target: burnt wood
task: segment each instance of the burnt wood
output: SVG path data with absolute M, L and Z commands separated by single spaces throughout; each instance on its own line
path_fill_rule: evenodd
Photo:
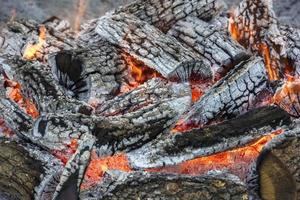
M 219 123 L 207 126 L 203 128 L 193 129 L 189 131 L 174 134 L 155 140 L 132 152 L 128 153 L 128 157 L 132 166 L 135 168 L 145 168 L 160 167 L 166 165 L 172 165 L 201 156 L 207 156 L 234 148 L 241 147 L 260 138 L 262 135 L 269 134 L 272 130 L 286 126 L 292 123 L 290 117 L 286 112 L 279 108 L 274 106 L 270 106 L 254 109 L 236 118 Z
M 148 0 L 144 1 L 142 0 L 138 0 L 130 4 L 122 7 L 113 12 L 114 14 L 125 13 L 134 15 L 141 20 L 153 25 L 162 31 L 167 32 L 176 22 L 189 16 L 194 16 L 204 20 L 208 21 L 220 13 L 225 7 L 225 3 L 221 0 L 180 0 L 182 1 L 168 0 L 161 1 L 159 0 Z
M 155 70 L 165 77 L 168 78 L 173 71 L 180 67 L 188 67 L 191 65 L 198 65 L 201 67 L 203 64 L 201 57 L 194 52 L 189 50 L 184 47 L 174 38 L 166 35 L 159 30 L 134 16 L 127 14 L 121 13 L 117 15 L 109 15 L 101 17 L 97 22 L 97 25 L 93 31 L 98 34 L 102 38 L 107 40 L 111 43 L 120 47 L 124 51 L 137 60 L 142 62 L 147 66 Z M 97 43 L 94 39 L 91 33 L 90 42 Z
M 186 114 L 182 116 L 178 126 L 197 127 L 203 126 L 214 121 L 229 119 L 241 114 L 255 107 L 255 105 L 259 105 L 263 99 L 264 95 L 271 91 L 269 87 L 268 80 L 263 60 L 257 57 L 255 57 L 238 65 L 223 78 L 216 83 L 213 87 L 196 102 Z
M 182 43 L 189 49 L 195 51 L 201 55 L 204 63 L 212 68 L 215 76 L 218 76 L 215 78 L 220 78 L 230 69 L 241 62 L 246 60 L 251 56 L 244 48 L 231 38 L 232 37 L 225 32 L 226 29 L 222 30 L 216 26 L 209 23 L 203 21 L 198 18 L 194 17 L 188 17 L 183 20 L 177 22 L 170 30 L 168 34 L 174 37 Z M 190 77 L 194 77 L 193 75 Z
M 256 163 L 253 164 L 252 170 L 248 178 L 248 186 L 253 196 L 258 196 L 263 199 L 299 199 L 300 191 L 300 170 L 299 166 L 300 158 L 300 154 L 299 150 L 300 142 L 299 128 L 297 125 L 294 129 L 287 131 L 281 135 L 278 136 L 267 144 L 263 149 L 260 155 L 257 159 Z
M 103 183 L 93 188 L 89 191 L 81 193 L 81 198 L 94 200 L 99 199 L 104 200 L 140 199 L 162 199 L 166 200 L 168 199 L 175 200 L 183 199 L 181 200 L 204 199 L 240 199 L 247 198 L 247 191 L 245 186 L 237 177 L 230 174 L 217 172 L 212 172 L 212 173 L 200 176 L 192 176 L 168 174 L 154 173 L 136 172 L 127 174 L 119 172 L 109 172 L 104 178 Z

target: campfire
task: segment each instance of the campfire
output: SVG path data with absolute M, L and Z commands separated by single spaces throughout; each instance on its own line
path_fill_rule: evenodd
M 1 138 L 0 153 L 2 161 L 0 165 L 0 199 L 74 200 L 79 199 L 270 199 L 300 199 L 300 71 L 300 29 L 280 23 L 273 10 L 271 0 L 242 0 L 236 8 L 230 10 L 222 0 L 137 0 L 132 3 L 116 9 L 99 18 L 80 24 L 87 5 L 85 1 L 79 2 L 74 28 L 67 21 L 53 17 L 40 24 L 30 20 L 10 20 L 0 32 L 0 128 Z

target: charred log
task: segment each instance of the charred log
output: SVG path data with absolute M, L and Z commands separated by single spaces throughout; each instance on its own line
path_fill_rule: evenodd
M 299 148 L 300 142 L 299 129 L 297 126 L 294 130 L 288 131 L 281 135 L 277 137 L 266 145 L 262 151 L 256 162 L 253 166 L 253 170 L 250 175 L 248 179 L 248 184 L 251 192 L 253 196 L 258 196 L 263 199 L 299 199 L 300 191 L 300 167 L 299 169 L 300 155 Z
M 206 65 L 211 66 L 214 72 L 216 77 L 222 77 L 219 75 L 224 75 L 227 71 L 242 61 L 247 60 L 250 56 L 248 52 L 241 46 L 236 42 L 224 31 L 195 17 L 188 17 L 184 20 L 180 21 L 176 23 L 168 33 L 170 35 L 176 38 L 188 48 L 199 53 L 202 57 Z
M 98 21 L 94 31 L 103 38 L 107 40 L 111 43 L 118 46 L 127 53 L 135 58 L 136 60 L 144 62 L 147 66 L 157 71 L 165 77 L 168 78 L 172 72 L 181 66 L 189 66 L 198 64 L 202 67 L 201 57 L 197 54 L 185 48 L 174 38 L 166 35 L 154 27 L 146 23 L 131 15 L 121 13 L 117 15 L 110 15 L 102 17 Z M 92 36 L 90 38 L 90 42 L 97 43 Z
M 1 163 L 0 166 L 0 199 L 20 199 L 29 200 L 33 199 L 34 195 L 34 188 L 40 184 L 40 177 L 44 174 L 43 163 L 29 155 L 28 151 L 24 148 L 15 142 L 11 142 L 1 139 L 0 146 L 1 155 L 0 158 Z
M 270 90 L 268 83 L 268 78 L 265 70 L 264 63 L 260 58 L 252 58 L 247 61 L 242 63 L 229 72 L 225 77 L 218 82 L 199 100 L 195 103 L 187 114 L 184 115 L 176 127 L 177 130 L 184 130 L 193 127 L 200 127 L 212 122 L 222 120 L 229 119 L 241 114 L 261 104 L 265 100 L 264 97 Z
M 144 173 L 140 172 L 125 174 L 115 172 L 111 172 L 111 176 L 107 174 L 103 182 L 94 188 L 81 194 L 81 198 L 96 199 L 164 199 L 183 199 L 187 200 L 196 199 L 209 199 L 214 198 L 219 199 L 223 198 L 228 199 L 240 199 L 247 198 L 247 190 L 243 183 L 236 177 L 230 174 L 215 172 L 205 175 L 196 177 L 180 175 Z
M 123 83 L 128 75 L 128 71 L 125 65 L 125 62 L 122 56 L 122 52 L 111 44 L 103 40 L 101 40 L 97 46 L 88 47 L 71 51 L 63 51 L 49 55 L 49 65 L 51 66 L 54 77 L 64 89 L 69 94 L 74 98 L 92 103 L 102 103 L 106 100 L 110 99 L 117 94 L 120 89 L 122 81 Z
M 173 134 L 145 145 L 141 148 L 129 153 L 128 157 L 131 163 L 134 168 L 147 168 L 160 167 L 166 165 L 173 165 L 188 160 L 193 159 L 197 157 L 210 155 L 231 149 L 232 148 L 240 147 L 255 140 L 277 128 L 282 127 L 291 123 L 289 115 L 278 107 L 264 107 L 252 110 L 236 118 L 216 124 L 207 126 L 199 129 L 195 129 L 182 133 Z
M 225 3 L 221 0 L 194 0 L 190 1 L 184 0 L 179 1 L 171 0 L 164 1 L 154 0 L 148 0 L 144 1 L 138 0 L 128 5 L 118 9 L 113 13 L 125 13 L 134 15 L 141 20 L 146 22 L 156 27 L 162 31 L 167 32 L 176 22 L 189 16 L 194 16 L 207 21 L 211 19 L 215 16 L 219 14 L 221 10 L 225 7 Z

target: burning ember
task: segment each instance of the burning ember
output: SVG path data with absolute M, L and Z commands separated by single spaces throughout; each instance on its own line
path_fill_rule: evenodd
M 23 58 L 27 60 L 33 60 L 39 57 L 38 54 L 43 51 L 43 47 L 46 43 L 46 33 L 47 31 L 45 26 L 43 25 L 42 24 L 39 28 L 39 36 L 38 43 L 34 44 L 27 44 L 26 48 L 25 49 L 23 54 Z

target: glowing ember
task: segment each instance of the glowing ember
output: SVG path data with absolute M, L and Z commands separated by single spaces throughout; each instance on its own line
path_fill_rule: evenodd
M 288 79 L 282 87 L 282 88 L 277 91 L 273 98 L 273 103 L 277 104 L 278 105 L 290 114 L 294 116 L 299 117 L 300 115 L 300 101 L 299 97 L 300 91 L 300 79 L 296 79 L 292 77 L 289 77 Z
M 202 174 L 210 170 L 224 170 L 224 169 L 228 170 L 232 173 L 244 178 L 251 162 L 255 160 L 259 154 L 265 144 L 272 139 L 283 132 L 283 130 L 279 129 L 263 137 L 257 141 L 245 147 L 239 148 L 209 156 L 202 157 L 181 163 L 177 165 L 158 168 L 149 169 L 146 171 L 157 172 L 162 172 L 183 174 L 196 175 Z
M 7 93 L 7 97 L 18 104 L 27 114 L 34 118 L 37 118 L 39 115 L 39 113 L 34 103 L 30 100 L 25 98 L 22 94 L 21 90 L 21 86 L 19 83 L 8 80 L 6 80 Z
M 192 101 L 194 102 L 198 101 L 203 94 L 202 90 L 198 87 L 196 85 L 192 85 L 191 87 L 192 93 Z
M 261 54 L 264 58 L 266 68 L 268 73 L 269 79 L 269 80 L 273 81 L 275 80 L 279 80 L 279 77 L 278 72 L 279 66 L 273 65 L 273 61 L 276 60 L 272 58 L 270 54 L 270 48 L 265 44 L 261 44 L 259 49 L 260 49 Z
M 229 22 L 228 29 L 230 34 L 231 33 L 232 38 L 237 41 L 239 40 L 238 33 L 238 29 L 237 25 L 234 20 L 234 14 L 232 13 L 230 13 Z
M 14 134 L 14 132 L 6 125 L 4 120 L 2 119 L 0 119 L 0 132 L 1 136 L 3 136 L 9 138 L 13 136 Z
M 76 15 L 74 23 L 74 29 L 77 33 L 80 30 L 81 22 L 86 10 L 86 8 L 88 4 L 88 0 L 78 0 L 77 3 L 77 8 Z
M 85 181 L 82 185 L 81 187 L 83 188 L 87 188 L 99 182 L 107 170 L 118 170 L 126 172 L 130 172 L 131 171 L 131 167 L 129 165 L 127 157 L 125 154 L 117 154 L 113 156 L 104 157 L 100 157 L 100 159 L 93 151 L 91 160 L 89 165 L 85 174 Z
M 37 54 L 39 52 L 41 52 L 43 47 L 46 42 L 46 27 L 43 25 L 41 25 L 39 29 L 39 40 L 37 44 L 27 44 L 27 45 L 24 52 L 23 57 L 24 59 L 28 60 L 32 60 L 37 58 L 38 57 Z
M 56 150 L 52 152 L 53 154 L 54 155 L 59 159 L 65 164 L 67 163 L 70 158 L 76 151 L 78 146 L 78 142 L 77 139 L 74 139 L 70 142 L 71 143 L 66 145 L 66 150 L 62 151 L 58 151 L 58 149 L 56 152 Z

